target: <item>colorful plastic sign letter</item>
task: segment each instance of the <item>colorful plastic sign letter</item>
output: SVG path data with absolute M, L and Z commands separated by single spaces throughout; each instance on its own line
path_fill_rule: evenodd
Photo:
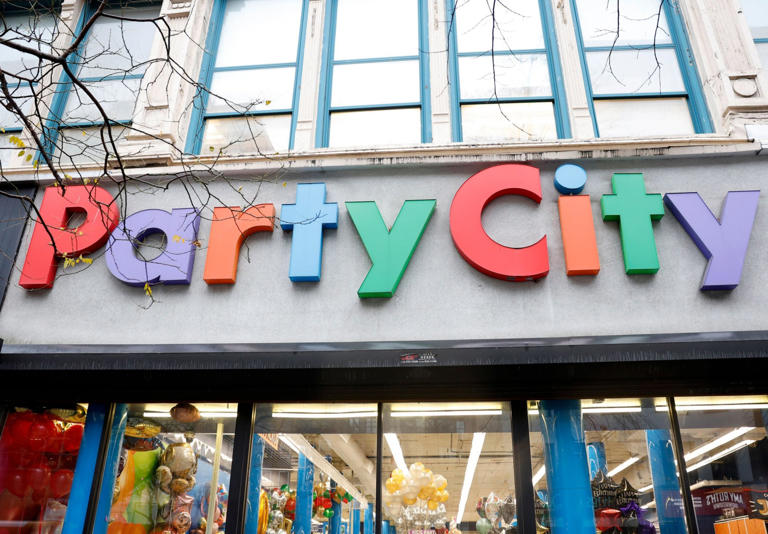
M 387 229 L 375 202 L 371 201 L 357 202 L 346 202 L 346 207 L 371 260 L 372 265 L 358 291 L 359 298 L 388 297 L 393 296 L 436 206 L 436 200 L 405 200 L 391 230 Z
M 665 213 L 661 194 L 646 194 L 642 173 L 617 173 L 612 175 L 612 189 L 615 194 L 604 194 L 601 199 L 602 217 L 604 221 L 619 221 L 621 242 L 626 274 L 652 274 L 658 272 L 659 264 L 651 220 L 660 220 Z
M 726 196 L 719 222 L 698 193 L 669 193 L 664 196 L 664 202 L 703 254 L 709 261 L 700 288 L 702 290 L 729 290 L 738 287 L 759 199 L 760 191 L 729 191 Z
M 203 279 L 208 284 L 234 284 L 236 280 L 239 253 L 244 240 L 253 233 L 261 231 L 273 231 L 275 209 L 273 204 L 258 204 L 243 211 L 238 207 L 220 207 L 214 208 Z
M 160 283 L 168 285 L 175 284 L 190 284 L 196 248 L 195 244 L 200 220 L 199 214 L 195 208 L 175 208 L 171 213 L 158 209 L 143 210 L 126 217 L 110 236 L 106 256 L 107 267 L 114 276 L 125 283 L 134 286 Z M 154 259 L 146 260 L 137 257 L 138 244 L 146 237 L 156 233 L 164 233 L 166 237 L 166 244 L 163 251 Z
M 285 231 L 293 230 L 292 237 L 289 276 L 292 282 L 319 281 L 321 276 L 323 233 L 323 228 L 337 228 L 338 220 L 338 203 L 326 203 L 326 188 L 324 183 L 299 183 L 297 187 L 295 204 L 283 204 L 281 212 L 281 228 Z
M 542 196 L 538 169 L 527 165 L 519 164 L 506 164 L 494 166 L 476 173 L 463 183 L 455 195 L 450 210 L 450 228 L 452 237 L 459 254 L 473 267 L 483 273 L 503 280 L 520 281 L 532 280 L 546 276 L 549 270 L 546 235 L 533 245 L 521 248 L 506 247 L 492 240 L 483 229 L 482 220 L 483 209 L 493 200 L 504 195 L 516 195 L 525 196 L 540 204 Z
M 563 164 L 555 171 L 554 182 L 555 188 L 565 196 L 558 197 L 558 206 L 566 267 L 567 276 L 582 275 L 595 275 L 599 273 L 600 267 L 596 237 L 589 195 L 578 195 L 583 189 L 586 183 L 587 175 L 582 167 L 572 164 Z
M 26 289 L 52 288 L 57 266 L 55 257 L 76 256 L 92 252 L 104 245 L 110 233 L 119 222 L 119 210 L 111 194 L 101 187 L 69 185 L 64 188 L 56 187 L 46 187 L 40 209 L 40 217 L 36 222 L 19 282 L 20 286 Z M 85 212 L 85 221 L 76 228 L 67 228 L 69 218 L 76 212 Z

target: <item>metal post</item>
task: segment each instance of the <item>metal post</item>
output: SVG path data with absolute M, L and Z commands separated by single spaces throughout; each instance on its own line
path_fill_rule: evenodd
M 519 534 L 536 534 L 535 502 L 532 482 L 532 470 L 527 406 L 524 400 L 511 401 L 511 423 L 514 463 L 513 461 L 515 495 L 517 506 L 517 526 Z

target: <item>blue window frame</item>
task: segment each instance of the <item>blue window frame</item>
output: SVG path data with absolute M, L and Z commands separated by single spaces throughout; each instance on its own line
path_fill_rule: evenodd
M 452 110 L 452 141 L 476 142 L 570 137 L 571 133 L 552 12 L 548 0 L 525 0 L 512 5 L 507 2 L 488 2 L 484 0 L 447 0 L 449 70 Z
M 742 0 L 742 5 L 743 11 L 752 34 L 753 40 L 756 46 L 761 63 L 764 69 L 768 69 L 768 0 Z
M 194 100 L 190 125 L 185 151 L 194 154 L 252 152 L 277 152 L 292 149 L 297 120 L 308 0 L 215 0 L 206 42 L 204 59 L 199 80 L 200 86 L 209 90 L 199 90 Z
M 637 0 L 621 3 L 619 12 L 617 0 L 598 2 L 590 0 L 571 0 L 582 69 L 595 137 L 666 135 L 713 132 L 713 128 L 678 5 L 676 0 Z
M 426 0 L 328 0 L 324 33 L 316 134 L 316 147 L 363 145 L 411 144 L 432 142 Z

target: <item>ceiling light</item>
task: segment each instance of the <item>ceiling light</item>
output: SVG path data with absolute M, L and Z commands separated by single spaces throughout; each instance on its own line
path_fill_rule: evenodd
M 546 472 L 545 465 L 542 465 L 533 476 L 532 479 L 532 485 L 535 487 L 538 482 L 543 478 Z
M 640 457 L 631 457 L 626 460 L 611 470 L 606 474 L 607 477 L 611 477 L 617 474 L 640 460 Z
M 754 429 L 756 427 L 739 427 L 732 431 L 727 433 L 720 437 L 684 455 L 686 462 L 698 457 L 705 453 L 718 447 L 736 438 L 741 436 Z
M 740 442 L 716 454 L 711 457 L 701 461 L 685 469 L 690 472 L 710 463 L 720 458 L 747 446 L 756 441 L 748 439 Z
M 402 470 L 404 474 L 408 472 L 408 468 L 404 459 L 403 453 L 398 439 L 396 433 L 384 433 L 383 436 L 385 439 L 389 448 L 394 461 L 398 468 Z
M 654 507 L 655 509 L 655 501 L 651 501 L 639 507 L 642 509 L 647 509 L 651 507 Z
M 370 418 L 378 416 L 376 411 L 363 411 L 361 412 L 272 412 L 272 418 L 308 419 L 336 419 L 359 418 Z
M 639 493 L 643 493 L 653 488 L 653 486 L 651 483 L 650 485 L 643 487 L 639 489 L 638 490 Z
M 434 417 L 457 416 L 472 416 L 495 415 L 502 415 L 503 411 L 499 409 L 480 409 L 476 410 L 426 410 L 414 411 L 391 411 L 391 417 Z
M 476 468 L 485 438 L 486 433 L 481 432 L 473 433 L 473 438 L 469 456 L 467 463 L 459 504 L 458 511 L 456 517 L 456 523 L 460 524 L 462 519 L 466 504 Z
M 202 418 L 237 418 L 237 412 L 214 412 L 200 411 L 199 413 Z M 171 418 L 170 412 L 153 412 L 149 411 L 143 413 L 143 417 L 150 418 Z
M 676 408 L 678 412 L 697 411 L 737 410 L 741 410 L 764 409 L 768 408 L 768 403 L 746 403 L 742 404 L 698 404 L 684 405 L 676 404 Z M 667 411 L 668 407 L 666 404 L 655 405 L 656 411 L 662 412 Z
M 639 413 L 642 411 L 642 407 L 633 406 L 610 406 L 606 407 L 588 407 L 582 408 L 582 413 L 600 414 L 619 413 Z M 539 411 L 536 409 L 528 409 L 528 415 L 538 415 Z

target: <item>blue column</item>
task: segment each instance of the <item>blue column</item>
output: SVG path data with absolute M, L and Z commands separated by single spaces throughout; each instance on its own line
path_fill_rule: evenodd
M 63 528 L 61 534 L 79 534 L 83 532 L 85 527 L 85 517 L 97 462 L 98 458 L 98 452 L 106 414 L 106 404 L 90 404 L 88 408 L 83 437 L 80 445 Z
M 128 404 L 116 404 L 115 413 L 111 429 L 105 464 L 98 501 L 96 516 L 94 523 L 93 534 L 106 534 L 107 530 L 109 514 L 111 509 L 113 493 L 116 479 L 119 460 L 127 422 Z
M 608 473 L 605 446 L 603 442 L 591 442 L 587 444 L 587 454 L 590 480 L 594 479 L 598 471 L 602 471 L 604 474 Z
M 396 528 L 394 524 L 390 523 L 389 528 L 389 534 L 396 534 Z
M 299 454 L 299 458 L 297 480 L 297 489 L 295 519 L 293 526 L 293 534 L 311 534 L 311 522 L 313 494 L 314 472 L 314 466 L 303 454 Z
M 258 434 L 254 433 L 252 440 L 248 495 L 246 506 L 246 519 L 245 523 L 244 534 L 258 534 L 258 525 L 262 470 L 264 451 L 264 444 L 263 440 Z
M 359 506 L 361 505 L 356 500 L 353 504 L 351 523 L 351 534 L 360 534 L 360 510 Z
M 381 530 L 382 534 L 389 534 L 390 532 L 390 524 L 389 520 L 382 520 L 382 526 Z
M 539 409 L 544 447 L 549 499 L 550 521 L 552 534 L 594 534 L 596 530 L 595 526 L 591 490 L 583 428 L 580 400 L 550 400 L 539 402 Z
M 676 470 L 673 446 L 669 431 L 664 429 L 646 430 L 646 439 L 656 506 L 661 534 L 686 534 L 686 528 L 681 495 Z
M 374 510 L 374 503 L 369 503 L 364 513 L 364 517 L 363 534 L 373 534 L 374 530 L 373 516 Z
M 331 509 L 333 512 L 333 514 L 329 521 L 329 534 L 341 534 L 341 523 L 342 517 L 341 504 L 336 502 L 337 501 L 332 500 L 332 505 Z M 330 490 L 332 496 L 336 490 L 337 484 L 331 479 Z

